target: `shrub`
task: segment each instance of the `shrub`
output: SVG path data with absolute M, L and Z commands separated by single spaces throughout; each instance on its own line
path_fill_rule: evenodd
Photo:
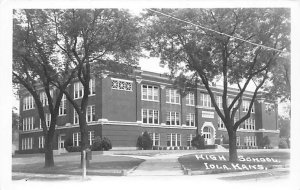
M 281 138 L 279 142 L 279 143 L 278 147 L 282 149 L 287 149 L 288 148 L 288 144 L 286 140 L 286 139 Z
M 268 136 L 264 136 L 259 143 L 259 146 L 264 147 L 269 147 L 270 145 L 270 141 Z
M 191 142 L 193 147 L 196 147 L 198 149 L 204 149 L 205 142 L 204 137 L 199 135 L 198 133 L 192 140 Z
M 148 132 L 146 130 L 142 135 L 138 137 L 137 142 L 137 147 L 139 147 L 139 148 L 144 150 L 148 150 L 152 149 L 152 141 L 150 136 Z
M 65 148 L 67 149 L 66 150 L 69 152 L 81 152 L 81 147 L 79 146 L 69 146 Z
M 104 150 L 107 151 L 111 149 L 112 147 L 111 141 L 106 137 L 103 137 L 101 140 L 101 137 L 97 136 L 95 139 L 95 140 L 92 146 L 92 151 L 100 151 Z
M 112 145 L 110 140 L 106 137 L 103 137 L 101 142 L 101 146 L 103 150 L 107 151 L 111 149 L 112 149 Z

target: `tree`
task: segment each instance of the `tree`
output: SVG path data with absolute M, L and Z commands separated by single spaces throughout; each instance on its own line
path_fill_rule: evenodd
M 45 167 L 50 167 L 54 166 L 53 151 L 53 141 L 57 119 L 59 113 L 59 109 L 63 95 L 63 91 L 55 88 L 53 83 L 59 84 L 63 88 L 67 88 L 68 85 L 74 77 L 76 69 L 71 70 L 68 62 L 63 59 L 59 60 L 57 51 L 55 48 L 55 43 L 54 32 L 49 24 L 49 18 L 46 11 L 40 10 L 19 10 L 14 12 L 13 35 L 13 83 L 23 86 L 32 96 L 39 114 L 44 137 L 45 137 Z M 46 92 L 48 108 L 44 109 L 40 94 L 42 92 Z M 45 116 L 45 111 L 48 109 L 51 115 L 51 120 L 49 128 L 47 128 Z M 51 91 L 53 90 L 53 97 Z
M 131 16 L 126 10 L 110 9 L 76 10 L 72 8 L 67 10 L 53 10 L 48 14 L 52 17 L 50 25 L 54 27 L 56 43 L 57 47 L 61 50 L 62 54 L 73 64 L 73 67 L 77 67 L 76 77 L 81 83 L 83 90 L 83 97 L 79 100 L 74 100 L 67 89 L 58 84 L 53 84 L 58 88 L 63 91 L 70 103 L 72 104 L 78 115 L 81 135 L 81 151 L 85 150 L 88 146 L 87 122 L 86 117 L 88 102 L 88 97 L 91 92 L 90 83 L 91 76 L 100 76 L 106 73 L 117 73 L 126 75 L 132 72 L 137 63 L 140 52 L 140 48 L 139 44 L 140 34 L 137 18 Z
M 250 117 L 250 113 L 259 90 L 263 85 L 269 76 L 270 70 L 277 61 L 282 51 L 289 51 L 290 20 L 289 22 L 290 13 L 288 9 L 275 9 L 176 9 L 148 10 L 148 13 L 144 15 L 145 23 L 145 29 L 148 34 L 144 44 L 145 48 L 151 52 L 152 56 L 160 56 L 160 61 L 162 65 L 168 65 L 173 74 L 179 71 L 191 73 L 196 73 L 210 96 L 212 104 L 217 113 L 224 123 L 229 137 L 229 161 L 237 161 L 236 138 L 236 132 L 240 124 Z M 252 96 L 247 113 L 241 117 L 238 121 L 234 122 L 235 115 L 242 103 L 243 96 L 250 82 L 255 83 L 255 88 Z M 222 81 L 223 86 L 222 103 L 222 111 L 218 105 L 212 89 L 214 81 Z M 236 85 L 239 91 L 230 103 L 227 98 L 229 85 Z M 251 42 L 247 42 L 239 39 L 244 39 Z

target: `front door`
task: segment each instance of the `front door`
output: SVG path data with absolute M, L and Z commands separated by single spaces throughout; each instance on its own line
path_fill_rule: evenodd
M 213 131 L 212 127 L 208 126 L 206 126 L 203 128 L 202 135 L 203 135 L 205 140 L 205 144 L 210 145 L 214 144 L 214 133 L 213 135 L 214 129 Z
M 65 140 L 64 137 L 65 139 L 65 134 L 59 134 L 58 139 L 58 148 L 59 152 L 65 152 L 65 148 L 64 144 Z

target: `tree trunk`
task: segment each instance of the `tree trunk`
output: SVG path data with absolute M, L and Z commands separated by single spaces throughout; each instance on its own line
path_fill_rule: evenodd
M 229 161 L 232 162 L 236 162 L 237 160 L 237 153 L 236 138 L 236 131 L 232 130 L 228 130 L 229 142 Z
M 80 128 L 81 134 L 81 162 L 80 166 L 82 167 L 83 163 L 83 151 L 86 150 L 89 146 L 88 142 L 88 138 L 87 127 L 86 118 L 85 114 L 81 114 L 79 117 Z M 86 165 L 87 163 L 87 167 L 89 166 L 89 162 L 87 159 Z
M 49 133 L 46 137 L 45 146 L 45 166 L 44 166 L 45 168 L 49 167 L 53 167 L 54 165 L 53 150 L 53 135 L 49 135 Z

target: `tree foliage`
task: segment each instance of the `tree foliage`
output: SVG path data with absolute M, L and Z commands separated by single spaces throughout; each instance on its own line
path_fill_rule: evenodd
M 225 125 L 230 139 L 230 160 L 237 160 L 236 145 L 236 131 L 240 124 L 250 117 L 250 111 L 259 90 L 270 76 L 270 69 L 279 61 L 278 57 L 282 51 L 289 51 L 290 20 L 289 22 L 290 13 L 288 9 L 279 8 L 269 9 L 254 9 L 248 8 L 246 9 L 165 9 L 148 11 L 144 16 L 146 28 L 148 36 L 145 42 L 144 46 L 150 51 L 152 56 L 159 56 L 162 65 L 168 65 L 171 70 L 172 74 L 180 72 L 197 75 L 206 89 L 211 98 L 212 104 Z M 248 112 L 234 123 L 234 117 L 242 102 L 243 96 L 250 82 L 252 82 L 256 85 L 249 107 Z M 212 90 L 214 81 L 222 81 L 223 86 L 222 107 L 218 107 Z M 236 85 L 239 91 L 231 103 L 227 101 L 228 91 L 228 85 Z M 250 41 L 249 43 L 239 39 L 244 39 Z M 274 49 L 268 49 L 264 47 L 269 47 Z M 263 45 L 258 46 L 252 43 Z M 188 22 L 182 22 L 183 19 Z

